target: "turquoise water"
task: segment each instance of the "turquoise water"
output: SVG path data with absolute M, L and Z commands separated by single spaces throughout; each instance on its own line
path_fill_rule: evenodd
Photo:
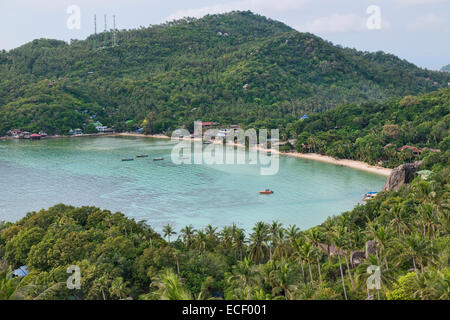
M 303 229 L 319 224 L 331 215 L 352 209 L 361 199 L 366 192 L 380 190 L 386 178 L 366 172 L 310 160 L 274 155 L 279 161 L 279 172 L 275 175 L 260 176 L 259 165 L 193 165 L 172 163 L 170 155 L 175 142 L 160 139 L 125 137 L 88 137 L 84 138 L 52 139 L 38 141 L 0 141 L 0 220 L 15 221 L 23 217 L 27 212 L 49 207 L 58 203 L 77 205 L 91 205 L 114 211 L 119 211 L 137 220 L 146 220 L 158 231 L 168 222 L 178 230 L 189 223 L 198 228 L 211 224 L 221 227 L 235 223 L 249 231 L 257 221 L 271 222 L 276 219 L 286 225 L 295 224 Z M 150 158 L 142 158 L 122 163 L 121 158 L 133 157 L 140 154 L 148 154 Z M 273 195 L 260 195 L 258 191 L 270 188 L 275 191 Z M 165 157 L 164 161 L 152 161 L 156 157 Z

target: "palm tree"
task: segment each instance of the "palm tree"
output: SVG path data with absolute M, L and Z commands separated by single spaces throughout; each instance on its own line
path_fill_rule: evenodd
M 127 285 L 128 287 L 128 282 L 124 282 L 122 277 L 118 277 L 114 279 L 111 284 L 110 292 L 112 296 L 117 296 L 121 300 L 124 295 L 128 294 Z
M 202 231 L 197 231 L 197 234 L 195 238 L 195 244 L 197 249 L 202 253 L 206 250 L 207 242 L 207 238 L 206 234 Z
M 194 232 L 196 231 L 193 227 L 192 225 L 187 225 L 189 226 L 186 226 L 180 231 L 182 234 L 186 247 L 187 250 L 189 250 Z
M 450 300 L 450 276 L 448 272 L 442 271 L 438 269 L 428 269 L 418 281 L 419 290 L 416 293 L 421 299 L 426 300 Z
M 295 290 L 296 286 L 292 284 L 295 280 L 294 275 L 290 266 L 287 262 L 283 262 L 276 268 L 270 273 L 273 290 L 273 294 L 274 293 L 282 292 L 285 299 L 287 300 L 291 298 L 291 292 Z
M 306 236 L 307 236 L 308 240 L 312 243 L 315 248 L 313 254 L 316 258 L 318 269 L 319 277 L 320 283 L 321 281 L 321 275 L 320 258 L 322 257 L 320 249 L 320 245 L 319 245 L 322 239 L 322 236 L 318 228 L 314 228 L 310 229 Z
M 212 226 L 211 224 L 208 224 L 206 228 L 205 227 L 205 232 L 209 239 L 210 238 L 211 240 L 215 240 L 216 238 L 216 232 L 217 228 Z
M 390 212 L 393 217 L 390 223 L 390 225 L 394 226 L 394 224 L 397 228 L 398 235 L 400 236 L 404 235 L 406 230 L 408 230 L 408 226 L 405 222 L 403 215 L 404 212 L 400 204 L 397 204 L 390 209 Z
M 249 260 L 245 257 L 243 261 L 240 261 L 235 265 L 233 267 L 232 275 L 227 279 L 228 283 L 235 282 L 240 286 L 243 287 L 247 287 L 250 283 L 250 279 L 252 279 L 254 274 L 254 266 L 251 261 L 252 260 Z
M 413 267 L 416 274 L 417 280 L 419 277 L 417 271 L 419 267 L 422 274 L 423 274 L 424 263 L 429 256 L 429 251 L 427 243 L 425 239 L 417 234 L 415 234 L 410 236 L 401 238 L 397 240 L 397 257 L 399 264 L 406 258 L 412 260 Z
M 170 224 L 167 224 L 167 225 L 163 227 L 164 236 L 168 238 L 168 241 L 170 245 L 170 238 L 171 236 L 176 234 L 176 232 L 175 232 Z
M 302 273 L 302 278 L 304 283 L 306 283 L 306 281 L 304 269 L 304 265 L 303 265 L 305 258 L 303 255 L 303 246 L 305 242 L 303 238 L 297 238 L 295 242 L 295 260 L 299 262 L 300 262 Z
M 141 297 L 144 299 L 169 300 L 192 300 L 192 295 L 188 290 L 184 288 L 181 278 L 170 269 L 166 269 L 165 271 L 161 272 L 158 276 L 153 278 L 150 287 L 155 290 Z
M 227 226 L 223 228 L 219 235 L 220 235 L 221 239 L 221 242 L 224 247 L 228 249 L 232 247 L 233 241 L 233 232 L 231 227 Z
M 250 256 L 255 262 L 262 263 L 266 255 L 268 235 L 267 225 L 262 222 L 258 222 L 254 228 L 253 227 L 253 232 L 250 237 Z
M 36 287 L 28 283 L 31 279 L 31 275 L 24 277 L 18 278 L 20 277 L 13 277 L 12 271 L 3 270 L 5 271 L 0 271 L 0 300 L 24 300 L 30 290 Z
M 335 230 L 334 237 L 334 242 L 336 246 L 336 251 L 338 255 L 339 264 L 341 277 L 345 300 L 348 300 L 346 290 L 344 277 L 341 260 L 341 252 L 340 247 L 342 247 L 344 243 L 344 239 L 346 232 L 347 232 L 345 227 L 339 225 L 338 227 L 337 225 Z
M 312 245 L 309 241 L 305 241 L 301 249 L 303 258 L 307 261 L 308 265 L 311 283 L 313 283 L 314 282 L 312 273 L 311 264 L 314 254 Z
M 110 282 L 109 278 L 108 280 L 108 275 L 105 275 L 95 280 L 95 286 L 99 288 L 102 294 L 103 300 L 108 300 L 106 299 L 105 290 L 108 286 Z
M 300 228 L 298 228 L 295 224 L 293 225 L 289 225 L 286 231 L 287 231 L 287 239 L 289 246 L 289 253 L 292 253 L 295 249 L 295 242 L 296 240 L 299 236 Z
M 387 258 L 387 254 L 386 249 L 389 242 L 392 237 L 392 235 L 389 229 L 385 228 L 384 226 L 380 226 L 376 232 L 376 236 L 377 242 L 380 246 L 380 258 L 383 259 L 386 267 L 386 270 L 390 270 L 389 269 Z
M 374 247 L 375 245 L 375 252 L 377 260 L 377 265 L 380 266 L 380 263 L 378 251 L 377 234 L 378 225 L 377 224 L 375 221 L 368 221 L 366 227 L 367 227 L 367 231 L 366 231 L 369 235 L 375 242 Z
M 269 256 L 269 259 L 272 260 L 273 256 L 273 252 L 274 248 L 276 245 L 278 234 L 279 229 L 282 228 L 282 223 L 280 223 L 277 221 L 273 221 L 271 225 L 269 225 L 268 230 L 268 231 L 270 235 Z
M 323 232 L 324 237 L 323 240 L 327 246 L 327 257 L 329 264 L 330 262 L 330 255 L 331 257 L 330 250 L 330 245 L 331 247 L 334 232 L 334 228 L 335 224 L 334 220 L 330 217 L 328 217 L 325 222 L 321 225 Z
M 233 247 L 235 248 L 235 252 L 239 252 L 240 261 L 242 261 L 243 255 L 243 249 L 246 241 L 245 238 L 245 233 L 243 229 L 237 228 L 236 228 L 233 234 Z
M 280 228 L 277 235 L 276 240 L 277 245 L 276 246 L 273 253 L 273 256 L 279 258 L 279 259 L 283 259 L 287 257 L 289 249 L 286 245 L 285 238 L 285 229 L 281 228 Z

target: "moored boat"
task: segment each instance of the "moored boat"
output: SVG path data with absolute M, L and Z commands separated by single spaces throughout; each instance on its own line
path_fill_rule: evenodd
M 137 155 L 136 158 L 144 158 L 148 157 L 148 155 Z
M 265 189 L 264 191 L 259 191 L 260 194 L 273 194 L 274 192 L 273 191 L 269 189 Z
M 165 159 L 162 157 L 158 158 L 154 158 L 153 161 L 160 161 Z
M 371 199 L 375 198 L 378 193 L 379 192 L 367 192 L 364 196 L 363 201 L 367 201 Z
M 124 158 L 126 159 L 122 159 L 122 161 L 132 161 L 135 159 L 131 158 Z

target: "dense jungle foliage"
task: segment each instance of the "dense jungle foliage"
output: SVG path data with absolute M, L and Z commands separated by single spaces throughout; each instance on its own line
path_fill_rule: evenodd
M 283 128 L 303 115 L 331 109 L 340 104 L 359 103 L 420 94 L 446 87 L 450 79 L 450 74 L 422 69 L 393 55 L 381 52 L 369 53 L 341 47 L 308 33 L 301 33 L 283 24 L 249 12 L 233 12 L 228 14 L 210 15 L 200 19 L 184 19 L 150 27 L 117 32 L 118 46 L 112 46 L 112 31 L 93 35 L 82 41 L 74 40 L 69 44 L 62 41 L 46 39 L 35 40 L 13 50 L 0 52 L 0 136 L 5 135 L 8 130 L 17 128 L 37 132 L 43 130 L 50 134 L 67 134 L 70 129 L 88 127 L 91 122 L 99 121 L 119 131 L 134 130 L 147 118 L 145 130 L 149 133 L 166 132 L 184 125 L 191 127 L 194 120 L 217 121 L 224 125 L 234 123 L 241 126 Z
M 358 160 L 374 164 L 380 164 L 392 168 L 420 157 L 408 149 L 399 152 L 400 147 L 407 145 L 417 147 L 427 152 L 426 148 L 437 149 L 444 153 L 449 151 L 450 143 L 450 89 L 442 89 L 442 90 L 420 96 L 407 96 L 402 99 L 389 100 L 382 103 L 370 102 L 357 105 L 347 105 L 339 106 L 332 110 L 312 115 L 309 119 L 295 121 L 287 126 L 287 136 L 298 137 L 297 144 L 297 150 L 301 152 L 315 152 L 328 155 L 337 158 L 345 158 Z

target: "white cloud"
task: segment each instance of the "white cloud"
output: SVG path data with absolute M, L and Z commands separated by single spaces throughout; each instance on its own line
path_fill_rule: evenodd
M 443 31 L 445 30 L 449 30 L 450 21 L 439 16 L 434 14 L 430 13 L 415 20 L 407 25 L 407 28 L 411 30 L 421 30 L 426 31 L 439 30 Z
M 363 31 L 367 31 L 369 30 L 366 25 L 366 21 L 367 17 L 360 16 L 353 14 L 333 14 L 330 16 L 318 18 L 309 23 L 300 26 L 296 28 L 298 30 L 302 32 L 308 32 L 320 34 L 323 33 L 355 32 Z M 382 20 L 382 29 L 390 28 L 390 23 L 386 20 Z
M 180 10 L 170 15 L 167 19 L 169 21 L 186 17 L 192 17 L 199 18 L 208 14 L 216 14 L 228 12 L 235 10 L 242 10 L 240 11 L 249 10 L 263 14 L 270 14 L 274 12 L 283 12 L 300 8 L 312 1 L 313 0 L 276 0 L 278 1 L 270 0 L 237 0 L 232 2 L 202 7 L 201 8 L 193 9 Z

